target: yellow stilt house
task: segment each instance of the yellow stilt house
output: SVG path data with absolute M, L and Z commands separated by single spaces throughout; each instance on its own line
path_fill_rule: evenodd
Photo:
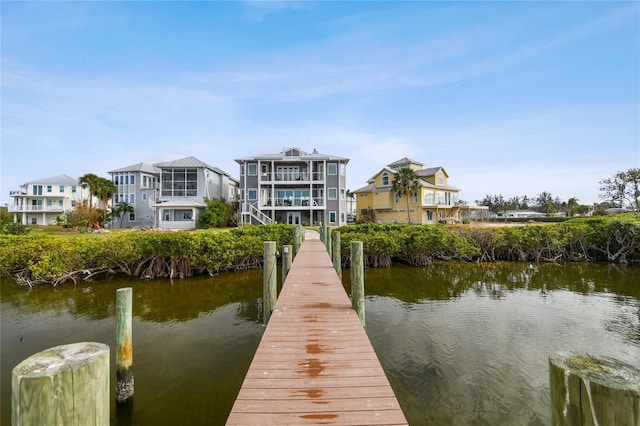
M 355 191 L 356 199 L 357 219 L 385 224 L 402 223 L 424 224 L 447 223 L 454 223 L 459 221 L 459 212 L 458 195 L 459 189 L 448 185 L 448 175 L 443 167 L 423 168 L 424 164 L 407 158 L 403 158 L 388 165 L 381 170 L 368 180 L 368 185 Z M 407 197 L 402 196 L 393 190 L 394 178 L 402 168 L 409 168 L 415 173 L 417 182 L 416 189 L 408 198 L 409 211 L 407 213 Z

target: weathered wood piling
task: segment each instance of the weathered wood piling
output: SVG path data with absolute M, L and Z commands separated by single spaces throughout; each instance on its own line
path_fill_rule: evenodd
M 607 425 L 626 426 L 640 426 L 640 369 L 609 357 L 585 355 L 565 352 L 559 352 L 549 356 L 549 364 L 552 426 L 603 426 Z
M 339 278 L 342 279 L 341 254 L 341 238 L 340 231 L 332 231 L 332 262 Z
M 284 285 L 285 280 L 288 273 L 291 268 L 292 263 L 293 259 L 293 245 L 283 245 L 282 262 L 282 285 Z
M 132 369 L 133 355 L 132 330 L 132 287 L 116 289 L 116 332 L 117 342 L 116 365 L 116 403 L 121 404 L 131 402 L 134 394 L 134 381 Z
M 364 275 L 363 248 L 363 243 L 360 241 L 352 241 L 350 247 L 351 252 L 350 256 L 351 280 L 351 296 L 352 308 L 355 309 L 363 326 L 365 325 Z
M 53 347 L 35 354 L 18 364 L 12 371 L 12 426 L 43 425 L 110 425 L 110 399 L 109 346 L 100 343 L 84 342 Z
M 263 272 L 263 324 L 267 324 L 272 311 L 276 305 L 277 297 L 277 273 L 276 250 L 276 242 L 272 241 L 265 241 L 264 244 L 263 265 L 264 263 Z

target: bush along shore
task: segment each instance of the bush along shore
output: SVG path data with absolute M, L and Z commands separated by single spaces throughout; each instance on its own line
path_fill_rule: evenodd
M 265 225 L 235 229 L 228 232 L 138 232 L 98 235 L 85 235 L 74 238 L 54 236 L 30 236 L 0 235 L 0 264 L 3 274 L 13 277 L 20 283 L 30 285 L 44 283 L 56 285 L 63 282 L 103 278 L 111 274 L 121 274 L 143 278 L 176 278 L 261 267 L 265 241 L 275 241 L 278 248 L 285 244 L 292 244 L 293 225 Z M 489 262 L 501 260 L 535 262 L 585 262 L 602 261 L 618 263 L 640 263 L 640 219 L 632 214 L 623 216 L 574 219 L 557 224 L 486 228 L 470 226 L 417 226 L 365 224 L 332 228 L 341 232 L 341 248 L 343 265 L 349 265 L 350 241 L 363 241 L 364 261 L 367 267 L 388 267 L 395 263 L 423 266 L 437 260 L 457 259 L 466 261 Z

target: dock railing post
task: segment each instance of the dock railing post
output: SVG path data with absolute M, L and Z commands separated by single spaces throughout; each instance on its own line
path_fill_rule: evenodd
M 550 394 L 551 400 L 551 424 L 555 426 L 610 425 L 637 425 L 640 418 L 640 369 L 612 358 L 578 354 L 566 352 L 557 352 L 549 357 Z
M 277 277 L 276 246 L 276 242 L 272 241 L 264 241 L 264 251 L 263 260 L 264 264 L 263 273 L 263 324 L 267 324 L 272 311 L 275 306 L 277 299 Z
M 326 248 L 330 258 L 332 258 L 332 231 L 330 227 L 328 227 L 326 233 Z
M 292 264 L 292 255 L 293 249 L 292 245 L 283 245 L 282 264 L 282 286 L 284 283 Z
M 134 392 L 134 380 L 132 372 L 132 362 L 133 358 L 132 343 L 132 287 L 121 288 L 116 290 L 116 332 L 117 342 L 116 365 L 116 402 L 120 404 L 129 402 L 133 398 Z
M 341 260 L 341 238 L 340 231 L 332 231 L 332 258 L 335 270 L 341 281 L 342 279 Z
M 18 364 L 12 371 L 11 397 L 12 401 L 12 426 L 45 425 L 85 425 L 108 426 L 110 421 L 110 350 L 108 345 L 92 342 L 83 342 L 53 347 L 35 354 Z
M 363 250 L 363 243 L 360 241 L 352 241 L 350 247 L 351 251 L 350 255 L 351 281 L 351 293 L 352 308 L 355 309 L 363 326 L 365 325 L 365 314 L 364 291 L 364 273 Z

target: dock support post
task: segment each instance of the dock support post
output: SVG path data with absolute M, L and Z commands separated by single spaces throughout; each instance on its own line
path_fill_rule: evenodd
M 296 256 L 298 252 L 301 245 L 301 241 L 302 239 L 300 234 L 301 232 L 300 226 L 295 226 L 293 230 L 293 255 Z
M 292 255 L 293 249 L 292 245 L 283 245 L 282 266 L 282 286 L 284 283 L 292 264 Z
M 12 371 L 12 426 L 40 425 L 87 425 L 108 426 L 110 421 L 110 371 L 109 346 L 101 343 L 83 342 L 54 347 L 35 354 L 18 364 Z
M 565 352 L 557 352 L 549 357 L 549 367 L 552 425 L 557 426 L 610 425 L 637 425 L 640 420 L 640 369 L 612 358 L 578 354 Z
M 320 239 L 325 246 L 326 249 L 327 243 L 326 237 L 327 231 L 327 227 L 324 223 L 320 228 Z
M 116 402 L 119 404 L 127 403 L 133 398 L 134 392 L 134 380 L 132 372 L 132 361 L 133 357 L 132 344 L 132 287 L 116 289 L 116 331 L 117 343 L 116 366 Z
M 364 273 L 363 250 L 363 243 L 360 241 L 352 241 L 351 244 L 350 262 L 351 272 L 351 294 L 352 308 L 355 309 L 363 326 L 365 326 L 365 314 L 364 291 Z
M 341 238 L 340 231 L 332 231 L 332 258 L 335 270 L 341 281 L 342 279 L 341 260 Z
M 263 258 L 264 263 L 263 274 L 263 324 L 267 324 L 272 311 L 277 301 L 277 296 L 276 245 L 275 241 L 264 241 L 264 253 Z

